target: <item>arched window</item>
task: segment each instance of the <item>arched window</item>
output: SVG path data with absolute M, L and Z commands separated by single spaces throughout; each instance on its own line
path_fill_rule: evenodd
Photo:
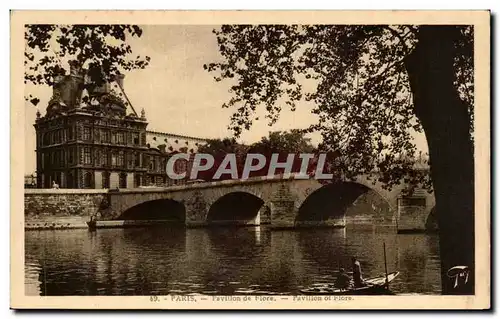
M 127 188 L 127 173 L 120 173 L 119 178 L 119 188 Z
M 102 175 L 102 187 L 105 189 L 109 189 L 110 187 L 110 173 L 108 172 L 103 172 Z
M 142 185 L 142 181 L 141 176 L 140 174 L 135 174 L 134 177 L 134 186 L 137 188 L 141 186 Z
M 66 188 L 75 188 L 74 181 L 74 176 L 72 172 L 69 172 L 66 179 Z
M 92 172 L 85 172 L 84 177 L 84 188 L 93 188 L 93 181 Z

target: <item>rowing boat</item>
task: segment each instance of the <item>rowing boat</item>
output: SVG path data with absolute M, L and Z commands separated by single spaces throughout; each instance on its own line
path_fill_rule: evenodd
M 95 219 L 90 221 L 85 222 L 87 223 L 88 229 L 90 231 L 95 231 L 97 227 Z
M 300 290 L 302 294 L 313 295 L 373 295 L 390 294 L 387 284 L 394 280 L 399 274 L 399 272 L 393 272 L 386 275 L 385 274 L 380 276 L 364 280 L 367 285 L 362 287 L 345 289 L 335 288 L 333 284 L 328 283 L 322 284 L 317 284 L 312 287 Z

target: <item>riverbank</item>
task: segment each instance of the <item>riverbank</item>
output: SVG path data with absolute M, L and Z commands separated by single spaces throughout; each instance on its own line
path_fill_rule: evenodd
M 25 231 L 56 230 L 77 229 L 88 228 L 86 221 L 81 218 L 75 217 L 69 217 L 65 218 L 59 217 L 57 219 L 43 220 L 39 220 L 37 221 L 33 220 L 25 222 Z M 116 228 L 139 227 L 148 227 L 179 224 L 179 221 L 165 220 L 111 220 L 107 221 L 97 221 L 96 226 L 99 228 Z

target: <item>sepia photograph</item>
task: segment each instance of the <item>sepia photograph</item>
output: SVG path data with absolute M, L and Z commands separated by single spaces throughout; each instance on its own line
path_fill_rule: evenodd
M 85 11 L 11 11 L 11 153 L 12 165 L 11 182 L 11 307 L 15 308 L 300 309 L 488 309 L 490 305 L 490 81 L 490 13 L 486 11 L 259 12 Z

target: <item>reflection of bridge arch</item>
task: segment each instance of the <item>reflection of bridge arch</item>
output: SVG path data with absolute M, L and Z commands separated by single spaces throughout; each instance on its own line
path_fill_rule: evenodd
M 389 202 L 386 198 L 377 191 L 366 185 L 356 182 L 341 182 L 324 185 L 311 192 L 307 196 L 298 209 L 295 223 L 298 225 L 316 224 L 319 222 L 329 225 L 345 225 L 345 218 L 348 217 L 353 220 L 361 220 L 361 222 L 367 222 L 372 224 L 376 220 L 388 220 L 392 222 L 393 211 Z
M 264 203 L 262 199 L 256 195 L 249 192 L 241 191 L 235 191 L 223 195 L 213 202 L 210 206 L 207 216 L 207 222 L 210 224 L 218 224 L 222 223 L 227 224 L 258 224 L 257 218 L 260 210 Z

